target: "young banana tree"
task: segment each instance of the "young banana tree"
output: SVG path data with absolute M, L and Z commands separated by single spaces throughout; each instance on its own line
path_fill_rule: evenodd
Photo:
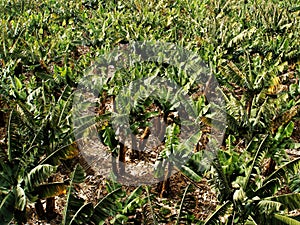
M 217 208 L 215 212 L 208 217 L 204 224 L 219 224 L 219 216 L 225 216 L 226 220 L 226 224 L 262 224 L 266 223 L 275 224 L 300 224 L 300 222 L 293 218 L 288 216 L 288 212 L 296 209 L 300 209 L 300 194 L 296 192 L 283 194 L 278 192 L 283 186 L 288 184 L 293 174 L 299 173 L 300 169 L 300 157 L 291 161 L 284 157 L 283 149 L 287 147 L 287 141 L 290 136 L 290 124 L 285 127 L 281 127 L 274 137 L 267 136 L 252 140 L 244 151 L 240 155 L 232 150 L 220 151 L 218 156 L 212 163 L 216 176 L 214 179 L 215 186 L 219 193 L 219 198 L 221 205 Z M 272 158 L 277 155 L 278 159 L 276 168 L 269 174 L 264 176 L 262 165 L 265 159 L 271 155 Z
M 2 223 L 9 224 L 13 218 L 14 220 L 21 224 L 27 222 L 26 213 L 26 207 L 29 202 L 36 203 L 37 214 L 38 213 L 42 212 L 39 207 L 40 200 L 64 194 L 66 190 L 66 185 L 62 182 L 48 182 L 47 179 L 56 172 L 57 167 L 47 164 L 35 166 L 32 165 L 32 159 L 23 157 L 9 161 L 1 161 L 0 174 L 1 187 L 0 202 L 1 200 L 0 209 L 0 216 Z
M 1 192 L 1 216 L 5 217 L 3 221 L 10 220 L 14 215 L 16 220 L 21 221 L 26 221 L 25 215 L 27 202 L 31 201 L 35 203 L 37 213 L 40 218 L 49 218 L 53 216 L 54 208 L 54 197 L 65 193 L 66 187 L 63 182 L 55 182 L 51 176 L 55 173 L 57 167 L 63 159 L 67 159 L 73 157 L 78 153 L 78 149 L 67 147 L 70 141 L 68 121 L 69 116 L 68 107 L 68 98 L 64 99 L 67 90 L 56 103 L 53 99 L 52 103 L 46 102 L 46 98 L 41 98 L 45 101 L 44 104 L 36 104 L 43 94 L 43 90 L 39 87 L 28 96 L 28 102 L 24 103 L 17 100 L 11 103 L 12 110 L 9 118 L 7 132 L 7 149 L 1 149 L 3 157 L 1 165 L 1 185 L 3 192 Z M 46 215 L 41 203 L 41 199 L 47 199 Z M 6 214 L 7 207 L 16 209 Z M 19 213 L 13 213 L 17 210 Z M 23 215 L 23 218 L 18 216 Z
M 299 101 L 294 101 L 295 98 L 284 91 L 285 86 L 281 84 L 281 81 L 278 75 L 282 69 L 279 69 L 282 65 L 275 66 L 268 71 L 264 71 L 266 66 L 270 63 L 274 61 L 275 65 L 279 63 L 270 56 L 266 56 L 263 60 L 258 56 L 249 58 L 249 54 L 241 58 L 241 63 L 235 63 L 231 61 L 226 61 L 226 65 L 220 66 L 220 70 L 223 77 L 223 82 L 225 82 L 226 87 L 223 91 L 227 106 L 226 105 L 229 124 L 229 128 L 231 132 L 236 133 L 250 141 L 255 133 L 263 133 L 267 127 L 271 127 L 268 132 L 275 133 L 279 126 L 287 124 L 299 111 Z

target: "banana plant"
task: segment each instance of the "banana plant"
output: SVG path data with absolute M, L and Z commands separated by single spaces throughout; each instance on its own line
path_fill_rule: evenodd
M 219 67 L 223 77 L 223 81 L 227 83 L 226 85 L 230 91 L 228 93 L 223 91 L 225 99 L 227 103 L 227 114 L 231 132 L 237 132 L 249 141 L 255 133 L 260 132 L 260 133 L 264 132 L 267 127 L 271 127 L 270 133 L 275 133 L 279 126 L 287 124 L 299 111 L 299 101 L 298 101 L 283 90 L 283 86 L 277 74 L 279 74 L 282 69 L 278 59 L 277 61 L 272 58 L 272 53 L 263 60 L 258 56 L 250 59 L 248 55 L 241 57 L 244 60 L 238 64 L 231 61 L 226 61 L 226 65 Z M 264 71 L 266 66 L 272 62 L 273 60 L 276 66 L 270 68 L 270 71 Z
M 65 193 L 66 187 L 63 182 L 55 182 L 51 176 L 55 174 L 56 169 L 62 160 L 74 157 L 78 154 L 78 149 L 69 147 L 68 143 L 71 139 L 68 132 L 68 103 L 64 101 L 65 95 L 64 93 L 55 105 L 48 104 L 40 105 L 35 105 L 37 100 L 43 92 L 40 88 L 30 94 L 27 98 L 28 102 L 15 101 L 11 103 L 12 108 L 8 122 L 7 133 L 7 149 L 1 149 L 3 157 L 1 167 L 1 179 L 3 179 L 3 192 L 1 192 L 3 202 L 2 209 L 5 213 L 6 207 L 10 207 L 20 211 L 22 213 L 11 214 L 7 220 L 11 219 L 11 215 L 16 216 L 15 220 L 26 221 L 25 214 L 27 203 L 30 201 L 35 203 L 37 213 L 40 218 L 50 217 L 54 210 L 53 201 L 51 205 L 52 209 L 48 207 L 46 215 L 41 203 L 41 199 L 46 199 L 49 207 L 50 203 L 49 199 L 54 199 L 54 197 Z M 48 115 L 44 112 L 50 106 L 53 110 Z M 14 196 L 16 204 L 9 205 L 12 196 Z M 22 214 L 25 218 L 17 218 Z M 57 128 L 55 131 L 53 125 Z M 40 117 L 40 119 L 35 118 Z
M 29 159 L 22 158 L 11 161 L 1 161 L 0 177 L 1 183 L 1 194 L 0 215 L 2 224 L 9 224 L 14 218 L 19 224 L 27 222 L 26 211 L 27 204 L 30 202 L 34 203 L 41 199 L 57 196 L 65 193 L 66 189 L 66 185 L 62 182 L 47 182 L 47 179 L 56 172 L 57 167 L 45 164 L 32 167 Z
M 272 224 L 300 224 L 297 220 L 288 216 L 286 212 L 300 208 L 300 194 L 296 192 L 292 193 L 280 194 L 278 192 L 283 185 L 288 185 L 289 181 L 293 174 L 298 174 L 300 167 L 300 157 L 290 161 L 284 157 L 282 150 L 290 146 L 288 142 L 291 132 L 292 122 L 285 127 L 281 127 L 273 138 L 267 136 L 252 140 L 247 147 L 241 154 L 237 154 L 234 150 L 229 148 L 227 151 L 220 151 L 217 158 L 212 163 L 216 175 L 213 179 L 214 186 L 218 191 L 221 205 L 217 208 L 215 212 L 208 217 L 204 224 L 219 224 L 220 215 L 226 218 L 226 224 L 259 224 L 272 222 Z M 271 173 L 264 175 L 262 164 L 266 158 L 270 157 L 271 154 L 273 158 L 276 154 L 281 159 Z
M 77 165 L 72 173 L 71 172 L 70 181 L 66 198 L 67 199 L 63 215 L 63 219 L 62 224 L 65 225 L 88 224 L 88 223 L 103 224 L 110 219 L 110 224 L 123 224 L 128 221 L 128 217 L 134 213 L 136 209 L 141 207 L 144 204 L 145 200 L 142 195 L 143 187 L 141 186 L 137 187 L 131 194 L 124 199 L 125 193 L 121 186 L 113 181 L 108 182 L 107 185 L 108 194 L 104 197 L 98 200 L 96 204 L 87 201 L 81 197 L 79 197 L 77 191 L 76 193 L 75 185 L 80 185 L 85 179 L 85 174 L 83 168 L 79 165 Z

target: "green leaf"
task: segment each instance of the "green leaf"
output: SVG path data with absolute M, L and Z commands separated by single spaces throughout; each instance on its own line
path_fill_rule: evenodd
M 109 222 L 112 224 L 117 224 L 115 225 L 120 224 L 127 224 L 126 222 L 128 221 L 128 217 L 126 215 L 118 214 Z
M 300 225 L 300 222 L 294 219 L 284 215 L 279 214 L 275 214 L 274 217 L 276 219 L 272 224 L 276 225 L 279 224 L 295 225 Z M 276 221 L 277 219 L 277 222 L 281 222 L 283 223 L 276 223 Z
M 64 160 L 71 159 L 75 157 L 79 154 L 79 150 L 77 146 L 76 142 L 75 142 L 71 144 L 57 149 L 50 154 L 44 159 L 39 163 L 42 164 L 46 164 L 48 163 L 57 165 L 58 163 L 59 165 L 60 160 Z
M 145 217 L 145 224 L 151 224 L 158 225 L 157 217 L 155 213 L 154 205 L 152 204 L 149 191 L 149 187 L 147 186 L 145 187 L 147 194 L 147 202 L 143 208 L 143 213 Z
M 183 204 L 187 194 L 188 189 L 190 186 L 190 184 L 188 184 L 181 199 L 181 204 L 180 202 L 179 210 L 176 220 L 176 225 L 178 225 L 180 221 L 181 215 L 183 212 L 184 208 L 184 204 Z
M 11 139 L 12 135 L 12 125 L 13 109 L 10 114 L 8 125 L 7 132 L 7 145 L 8 151 L 7 149 L 8 160 L 11 162 L 13 160 L 12 149 Z
M 89 203 L 82 205 L 77 211 L 72 218 L 69 224 L 69 225 L 76 224 L 88 224 L 90 221 L 90 217 L 93 215 L 94 211 L 93 205 L 92 203 Z
M 122 188 L 119 188 L 110 193 L 100 200 L 94 208 L 94 212 L 95 212 L 92 217 L 92 221 L 99 225 L 100 222 L 104 222 L 109 216 L 115 216 L 122 206 L 117 203 L 123 194 Z
M 21 90 L 22 88 L 22 84 L 20 80 L 15 76 L 14 75 L 14 79 L 16 86 L 17 90 Z
M 15 194 L 15 208 L 21 211 L 23 211 L 25 209 L 26 203 L 26 197 L 24 189 L 18 185 L 17 185 L 15 189 L 14 188 Z
M 260 156 L 264 154 L 264 150 L 265 151 L 267 150 L 263 148 L 264 143 L 267 141 L 268 137 L 268 135 L 267 134 L 261 142 L 255 154 L 255 156 L 252 161 L 251 167 L 249 169 L 247 174 L 246 175 L 245 183 L 243 185 L 243 189 L 247 191 L 250 184 L 250 176 L 252 175 L 256 165 L 259 163 Z M 248 146 L 252 145 L 251 144 L 251 141 L 250 144 Z
M 277 179 L 281 180 L 285 178 L 286 178 L 287 174 L 290 173 L 295 174 L 299 172 L 300 170 L 300 157 L 298 158 L 297 158 L 292 161 L 285 164 L 281 166 L 269 176 L 264 179 L 263 184 L 265 184 L 272 180 L 276 180 Z
M 81 164 L 77 164 L 75 167 L 74 171 L 71 173 L 70 178 L 70 182 L 66 198 L 66 202 L 65 207 L 62 214 L 63 218 L 62 225 L 68 225 L 72 217 L 72 213 L 75 209 L 76 212 L 78 209 L 77 204 L 80 204 L 81 204 L 81 201 L 81 199 L 76 199 L 78 198 L 73 197 L 73 186 L 75 182 L 75 184 L 82 183 L 85 179 L 85 174 L 84 169 L 79 165 Z M 76 204 L 74 204 L 73 200 L 75 200 L 75 202 Z M 82 200 L 83 204 L 84 204 L 84 200 Z
M 283 128 L 283 125 L 278 128 L 278 132 L 276 134 L 274 138 L 276 141 L 281 142 L 284 138 L 288 138 L 292 135 L 294 127 L 294 124 L 291 120 L 288 125 L 287 124 L 285 128 Z
M 265 200 L 281 203 L 282 205 L 290 211 L 298 209 L 300 209 L 300 193 L 289 193 L 291 194 L 286 194 L 282 195 L 269 197 L 264 199 Z
M 5 225 L 10 224 L 10 223 L 13 218 L 13 211 L 15 203 L 15 196 L 13 192 L 11 191 L 5 196 L 0 205 L 0 224 L 3 225 L 1 224 Z
M 190 168 L 187 166 L 183 165 L 181 168 L 182 172 L 191 179 L 196 182 L 200 182 L 202 178 L 203 177 L 201 177 L 195 172 Z
M 132 211 L 133 210 L 135 205 L 140 203 L 141 201 L 142 203 L 141 195 L 143 190 L 142 186 L 139 186 L 132 192 L 126 200 L 125 205 L 123 208 L 122 213 L 125 214 Z
M 280 202 L 269 200 L 271 199 L 266 199 L 259 201 L 258 206 L 259 209 L 261 214 L 264 214 L 269 215 L 275 212 L 279 212 L 282 208 L 283 210 L 283 204 L 280 203 Z
M 249 218 L 246 222 L 245 225 L 258 225 L 250 215 Z
M 86 174 L 84 169 L 83 168 L 83 167 L 79 164 L 78 163 L 72 175 L 72 183 L 76 183 L 78 184 L 84 182 L 85 178 L 86 178 Z
M 217 207 L 217 208 L 205 221 L 204 225 L 215 225 L 219 224 L 219 217 L 225 215 L 225 213 L 226 213 L 228 209 L 232 204 L 230 201 L 225 202 L 222 206 Z
M 221 165 L 218 157 L 216 157 L 212 162 L 212 164 L 215 169 L 217 173 L 217 178 L 218 178 L 220 183 L 220 187 L 219 188 L 222 193 L 222 200 L 223 200 L 229 197 L 231 193 L 232 189 L 231 190 L 230 183 L 228 181 L 226 174 L 225 174 Z
M 46 164 L 42 164 L 44 165 L 39 165 L 32 169 L 28 174 L 25 179 L 25 185 L 28 187 L 29 191 L 33 191 L 34 189 L 34 187 L 36 187 L 40 185 L 47 180 L 49 176 L 55 172 L 57 168 L 58 167 Z

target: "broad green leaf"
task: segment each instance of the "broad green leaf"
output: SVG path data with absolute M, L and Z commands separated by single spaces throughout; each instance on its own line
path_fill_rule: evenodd
M 4 197 L 0 205 L 0 224 L 9 224 L 13 218 L 13 211 L 15 204 L 15 196 L 13 192 L 11 191 Z
M 23 211 L 25 209 L 26 203 L 26 197 L 24 189 L 18 185 L 17 185 L 15 189 L 14 188 L 15 194 L 15 199 L 16 197 L 15 204 L 15 208 L 21 211 Z
M 283 222 L 281 223 L 276 223 L 275 220 L 273 224 L 275 225 L 278 224 L 296 225 L 300 225 L 300 222 L 296 220 L 285 215 L 277 214 L 275 214 L 274 217 L 278 222 Z
M 202 178 L 202 177 L 197 174 L 197 173 L 187 166 L 183 165 L 181 168 L 182 172 L 191 179 L 196 182 L 200 182 Z
M 98 202 L 94 208 L 94 212 L 95 212 L 92 217 L 92 221 L 99 225 L 100 222 L 104 222 L 109 216 L 113 216 L 117 214 L 117 213 L 120 209 L 121 205 L 117 202 L 119 198 L 123 195 L 123 192 L 121 188 L 119 188 L 115 190 L 107 195 Z
M 277 196 L 273 196 L 266 198 L 265 199 L 265 200 L 270 201 L 281 203 L 282 205 L 290 211 L 298 209 L 300 209 L 300 193 L 293 193 L 289 194 L 286 194 Z
M 69 225 L 76 224 L 88 224 L 90 221 L 90 217 L 93 215 L 94 211 L 93 205 L 92 203 L 89 203 L 82 205 L 76 212 L 72 218 L 69 224 Z
M 217 209 L 205 220 L 204 225 L 218 225 L 219 223 L 219 217 L 225 215 L 225 213 L 226 213 L 228 209 L 232 204 L 230 201 L 225 202 L 222 206 L 217 207 Z
M 46 164 L 42 164 L 44 165 L 39 165 L 32 169 L 28 174 L 25 179 L 25 183 L 29 190 L 33 192 L 34 188 L 44 183 L 49 177 L 52 174 L 56 171 L 57 167 L 55 166 L 50 165 Z

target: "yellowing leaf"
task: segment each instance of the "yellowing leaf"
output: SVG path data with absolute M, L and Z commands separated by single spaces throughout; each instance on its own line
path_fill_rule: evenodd
M 283 89 L 282 85 L 280 85 L 280 81 L 279 77 L 274 77 L 271 81 L 271 86 L 268 88 L 267 93 L 267 94 L 274 95 L 278 93 Z

